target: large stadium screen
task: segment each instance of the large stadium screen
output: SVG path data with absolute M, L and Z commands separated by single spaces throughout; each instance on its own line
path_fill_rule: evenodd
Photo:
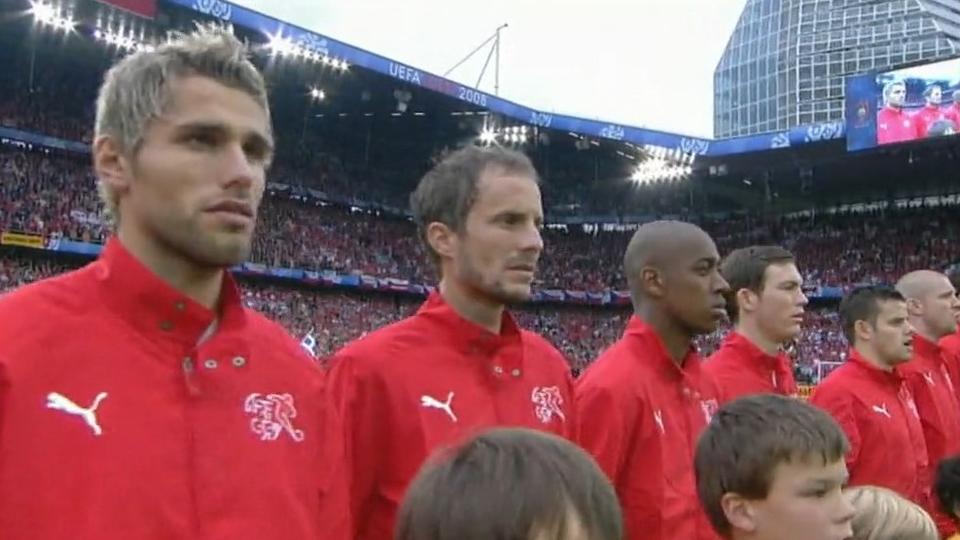
M 960 58 L 948 60 L 885 72 L 861 75 L 848 78 L 846 84 L 847 150 L 862 150 L 879 146 L 955 134 L 960 130 Z

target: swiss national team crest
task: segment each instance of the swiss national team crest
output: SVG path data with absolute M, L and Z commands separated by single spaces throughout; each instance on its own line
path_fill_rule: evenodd
M 301 442 L 304 438 L 304 432 L 294 427 L 292 421 L 297 415 L 293 397 L 289 394 L 268 394 L 252 393 L 244 401 L 244 411 L 252 416 L 250 424 L 251 430 L 263 441 L 276 441 L 285 431 L 295 442 Z
M 554 386 L 550 387 L 535 387 L 532 392 L 531 399 L 535 407 L 535 413 L 537 418 L 544 424 L 549 423 L 554 416 L 559 417 L 561 421 L 565 422 L 565 417 L 562 408 L 563 402 L 563 398 L 558 387 Z
M 705 400 L 701 400 L 700 405 L 705 418 L 705 422 L 709 424 L 712 418 L 716 413 L 718 411 L 719 407 L 718 401 L 715 399 L 709 399 Z

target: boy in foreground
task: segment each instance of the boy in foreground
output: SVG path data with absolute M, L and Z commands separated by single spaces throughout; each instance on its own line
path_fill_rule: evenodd
M 843 495 L 842 488 L 848 477 L 844 457 L 849 444 L 840 428 L 826 413 L 800 400 L 770 394 L 745 397 L 723 405 L 713 418 L 698 442 L 695 460 L 698 496 L 717 534 L 728 540 L 843 540 L 850 538 L 854 509 Z

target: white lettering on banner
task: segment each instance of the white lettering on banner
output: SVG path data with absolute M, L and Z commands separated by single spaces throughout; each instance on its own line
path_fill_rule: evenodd
M 487 106 L 487 96 L 481 92 L 461 86 L 458 89 L 458 98 L 464 101 L 485 107 Z
M 680 148 L 684 153 L 689 154 L 702 155 L 707 153 L 710 145 L 709 141 L 698 139 L 682 138 L 680 142 Z
M 305 32 L 297 37 L 294 43 L 294 45 L 303 49 L 320 54 L 325 56 L 329 56 L 328 43 L 327 39 L 321 37 L 315 34 L 309 32 Z
M 194 9 L 202 13 L 210 15 L 221 19 L 227 21 L 231 20 L 232 14 L 232 7 L 229 3 L 218 0 L 195 0 L 193 5 Z
M 421 76 L 418 70 L 407 66 L 391 62 L 389 65 L 389 74 L 395 78 L 406 82 L 410 82 L 421 86 Z
M 530 123 L 537 126 L 542 127 L 550 127 L 552 120 L 552 115 L 544 113 L 532 112 L 530 118 Z
M 776 134 L 771 141 L 771 148 L 775 149 L 778 148 L 785 148 L 790 147 L 789 131 Z
M 601 130 L 599 134 L 603 137 L 615 140 L 622 140 L 625 135 L 625 130 L 620 126 L 611 124 Z

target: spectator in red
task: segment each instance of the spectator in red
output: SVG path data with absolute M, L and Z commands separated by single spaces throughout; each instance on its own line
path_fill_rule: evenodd
M 925 480 L 928 488 L 933 485 L 935 469 L 941 460 L 960 453 L 960 406 L 951 372 L 951 367 L 938 343 L 943 338 L 957 331 L 957 311 L 960 306 L 955 290 L 946 276 L 940 273 L 928 270 L 909 272 L 898 281 L 897 288 L 906 299 L 910 323 L 915 330 L 912 360 L 904 366 L 903 372 L 916 401 L 922 423 L 931 468 Z M 956 523 L 942 511 L 931 497 L 923 506 L 934 518 L 941 533 L 947 537 L 957 532 Z
M 628 246 L 624 258 L 624 270 L 629 282 L 635 313 L 621 339 L 597 359 L 580 378 L 577 385 L 578 442 L 592 454 L 613 483 L 623 508 L 628 538 L 632 540 L 665 540 L 669 539 L 712 540 L 717 538 L 698 501 L 692 458 L 698 436 L 718 408 L 718 392 L 712 380 L 701 370 L 701 361 L 692 343 L 696 335 L 713 332 L 725 317 L 724 293 L 729 289 L 718 269 L 720 258 L 712 239 L 696 225 L 673 221 L 660 221 L 641 225 Z
M 541 336 L 521 329 L 504 306 L 529 300 L 536 267 L 543 247 L 540 231 L 543 221 L 538 175 L 528 157 L 519 152 L 497 146 L 486 148 L 471 145 L 451 154 L 424 177 L 411 197 L 411 206 L 422 240 L 440 271 L 440 284 L 414 316 L 374 332 L 342 349 L 331 362 L 330 379 L 335 399 L 343 415 L 352 491 L 352 508 L 358 540 L 390 539 L 398 507 L 409 483 L 431 452 L 493 425 L 526 427 L 571 437 L 574 429 L 573 390 L 569 366 L 560 353 Z
M 704 370 L 718 385 L 722 403 L 750 394 L 767 392 L 796 397 L 797 389 L 790 358 L 782 348 L 800 334 L 807 299 L 802 290 L 803 281 L 791 253 L 779 246 L 753 246 L 735 250 L 726 257 L 721 266 L 721 273 L 731 287 L 727 299 L 727 311 L 736 326 L 724 341 L 720 349 L 705 362 Z
M 908 141 L 917 138 L 917 130 L 916 119 L 907 113 L 904 109 L 906 94 L 906 84 L 901 81 L 895 81 L 886 84 L 883 90 L 884 107 L 878 112 L 877 123 L 877 144 L 884 144 Z
M 844 430 L 850 445 L 846 460 L 852 486 L 871 485 L 886 487 L 919 504 L 926 503 L 930 495 L 928 454 L 918 411 L 913 395 L 902 374 L 903 365 L 910 361 L 912 353 L 911 342 L 913 330 L 908 321 L 906 303 L 900 293 L 888 286 L 865 286 L 854 290 L 843 299 L 840 307 L 842 326 L 852 349 L 848 360 L 817 385 L 810 402 L 829 412 Z

